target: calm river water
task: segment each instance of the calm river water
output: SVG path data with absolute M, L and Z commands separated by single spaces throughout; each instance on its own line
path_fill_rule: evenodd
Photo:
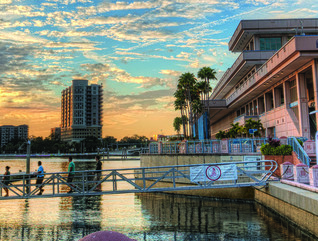
M 276 215 L 256 203 L 244 203 L 232 201 L 215 200 L 164 194 L 121 194 L 117 195 L 91 196 L 85 198 L 79 197 L 45 198 L 25 200 L 16 200 L 0 201 L 0 240 L 77 240 L 90 233 L 102 230 L 110 230 L 120 232 L 137 240 L 187 240 L 191 241 L 202 240 L 298 240 L 314 240 Z M 37 160 L 42 160 L 45 172 L 66 172 L 68 165 L 67 159 L 58 158 L 40 159 L 33 158 L 31 162 L 31 170 L 37 170 Z M 11 166 L 11 174 L 25 169 L 25 159 L 7 159 L 0 161 L 0 172 L 4 174 L 4 167 L 7 165 Z M 104 161 L 102 169 L 126 168 L 139 167 L 140 161 Z M 87 170 L 95 168 L 95 162 L 83 159 L 75 160 L 76 170 Z

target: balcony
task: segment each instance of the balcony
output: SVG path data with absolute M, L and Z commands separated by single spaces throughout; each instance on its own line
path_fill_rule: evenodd
M 226 104 L 226 100 L 209 100 L 209 104 L 207 101 L 202 101 L 202 104 L 203 102 L 205 108 L 208 108 L 208 103 L 209 105 L 209 109 L 223 109 L 227 108 Z
M 239 56 L 234 63 L 231 68 L 228 69 L 224 74 L 215 87 L 211 95 L 211 99 L 223 99 L 228 92 L 251 70 L 255 65 L 261 65 L 267 61 L 276 51 L 243 51 Z
M 262 67 L 260 68 L 230 96 L 226 100 L 226 105 L 228 106 L 234 103 L 239 104 L 237 102 L 239 98 L 245 98 L 246 101 L 241 101 L 244 102 L 251 100 L 251 94 L 253 91 L 253 96 L 259 95 L 264 92 L 270 87 L 279 81 L 283 79 L 291 74 L 300 67 L 304 65 L 313 59 L 318 58 L 318 54 L 316 46 L 316 41 L 318 40 L 318 36 L 296 36 L 287 43 L 262 65 Z

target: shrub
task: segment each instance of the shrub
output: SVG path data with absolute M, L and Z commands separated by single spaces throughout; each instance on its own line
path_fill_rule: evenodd
M 280 140 L 278 139 L 273 139 L 272 137 L 268 137 L 268 141 L 269 145 L 273 147 L 277 147 L 280 146 Z
M 297 139 L 297 140 L 302 147 L 303 145 L 303 141 L 299 139 Z
M 293 146 L 287 145 L 273 146 L 272 146 L 268 143 L 269 144 L 262 145 L 260 149 L 262 154 L 265 155 L 291 155 L 293 150 L 292 147 Z

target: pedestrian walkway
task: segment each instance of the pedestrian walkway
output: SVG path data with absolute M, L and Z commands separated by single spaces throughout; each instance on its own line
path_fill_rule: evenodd
M 262 160 L 261 161 L 245 162 L 234 162 L 214 163 L 195 165 L 169 166 L 162 166 L 143 168 L 115 169 L 102 170 L 100 180 L 95 179 L 96 171 L 77 171 L 72 182 L 67 182 L 67 172 L 51 173 L 46 173 L 42 185 L 36 186 L 33 174 L 17 174 L 11 175 L 10 184 L 0 183 L 0 200 L 15 199 L 43 198 L 69 196 L 83 196 L 128 193 L 154 192 L 220 188 L 226 188 L 256 186 L 265 186 L 277 168 L 276 161 Z M 4 198 L 2 188 L 9 188 L 9 196 Z M 44 187 L 44 192 L 40 195 L 40 188 Z M 100 184 L 103 189 L 96 191 Z M 161 184 L 166 182 L 166 186 Z M 72 190 L 71 194 L 68 190 Z

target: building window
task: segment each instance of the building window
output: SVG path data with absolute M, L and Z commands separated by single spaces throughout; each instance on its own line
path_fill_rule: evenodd
M 260 50 L 277 50 L 281 48 L 282 46 L 282 41 L 280 37 L 275 37 L 277 38 L 260 38 Z

